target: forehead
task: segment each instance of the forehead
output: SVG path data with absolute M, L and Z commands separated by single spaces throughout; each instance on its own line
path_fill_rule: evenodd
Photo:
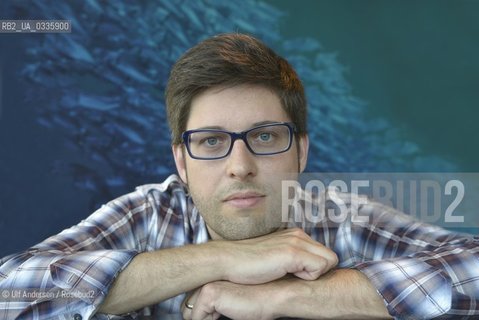
M 197 96 L 192 100 L 190 112 L 186 127 L 187 130 L 191 129 L 209 127 L 219 127 L 229 130 L 240 131 L 251 127 L 256 123 L 267 121 L 289 122 L 291 120 L 283 109 L 281 102 L 277 94 L 271 90 L 262 86 L 252 85 L 241 85 L 232 87 L 222 88 L 215 87 L 207 90 Z

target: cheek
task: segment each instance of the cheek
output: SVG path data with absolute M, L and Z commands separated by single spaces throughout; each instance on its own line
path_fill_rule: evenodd
M 264 165 L 262 167 L 265 172 L 280 173 L 290 173 L 298 171 L 298 159 L 296 150 L 292 148 L 289 152 L 282 154 L 274 156 L 268 161 L 264 161 Z
M 220 165 L 216 164 L 212 161 L 195 161 L 190 159 L 186 161 L 186 171 L 188 178 L 188 184 L 189 188 L 196 191 L 204 194 L 209 191 L 214 190 L 214 186 L 217 185 L 221 176 L 222 170 Z

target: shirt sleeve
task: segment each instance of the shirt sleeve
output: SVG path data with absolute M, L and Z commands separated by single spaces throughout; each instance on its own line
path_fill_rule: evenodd
M 344 234 L 347 239 L 349 253 L 357 263 L 353 266 L 366 275 L 384 300 L 390 314 L 397 319 L 429 319 L 437 317 L 454 319 L 479 315 L 479 239 L 470 235 L 456 233 L 431 225 L 416 221 L 402 212 L 381 204 L 370 201 L 359 210 L 359 214 L 368 217 L 368 222 L 353 222 Z
M 144 192 L 137 191 L 112 201 L 98 210 L 84 221 L 48 239 L 24 252 L 6 257 L 0 261 L 0 319 L 88 319 L 92 318 L 99 319 L 103 316 L 94 312 L 103 301 L 114 279 L 128 264 L 137 253 L 147 249 L 149 233 L 152 227 L 152 202 Z

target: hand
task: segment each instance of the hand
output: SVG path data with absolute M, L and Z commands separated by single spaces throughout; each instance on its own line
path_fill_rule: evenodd
M 226 281 L 217 281 L 205 285 L 186 297 L 182 307 L 183 319 L 212 319 L 216 320 L 223 315 L 232 319 L 253 319 L 261 320 L 274 319 L 273 311 L 275 310 L 271 297 L 270 284 L 256 285 L 245 285 L 237 284 Z M 186 303 L 193 306 L 191 310 L 185 306 Z
M 337 265 L 338 260 L 337 256 L 332 250 L 313 240 L 302 229 L 288 229 L 251 239 L 236 241 L 228 241 L 222 242 L 226 256 L 225 275 L 224 279 L 228 281 L 240 284 L 259 284 L 269 282 L 281 278 L 289 273 L 305 280 L 314 280 Z
M 334 269 L 315 281 L 305 281 L 291 275 L 268 283 L 257 285 L 244 285 L 223 281 L 217 281 L 209 283 L 196 290 L 184 300 L 192 307 L 182 309 L 184 319 L 217 319 L 222 316 L 237 320 L 245 319 L 274 319 L 278 318 L 321 319 L 387 319 L 391 318 L 382 298 L 366 276 L 356 269 Z

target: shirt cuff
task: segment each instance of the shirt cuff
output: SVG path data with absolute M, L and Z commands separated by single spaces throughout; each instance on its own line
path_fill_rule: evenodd
M 124 270 L 138 252 L 133 250 L 99 250 L 97 251 L 81 251 L 64 257 L 51 264 L 50 269 L 53 284 L 63 291 L 74 305 L 78 303 L 89 307 L 81 308 L 89 314 L 82 314 L 83 319 L 89 319 L 104 300 L 113 282 L 119 273 Z
M 403 257 L 399 258 L 377 261 L 371 261 L 362 263 L 354 267 L 367 276 L 385 302 L 390 315 L 396 318 L 403 319 L 430 319 L 445 314 L 450 310 L 451 306 L 452 293 L 451 288 L 451 279 L 442 271 L 420 260 L 410 257 Z

